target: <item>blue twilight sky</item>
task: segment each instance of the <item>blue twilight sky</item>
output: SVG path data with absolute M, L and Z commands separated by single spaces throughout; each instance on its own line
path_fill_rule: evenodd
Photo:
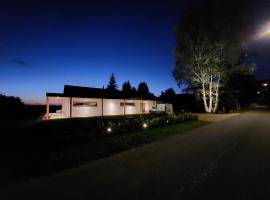
M 171 74 L 175 62 L 173 54 L 173 48 L 175 44 L 175 28 L 183 12 L 186 1 L 176 0 L 145 1 L 141 0 L 92 0 L 87 1 L 33 0 L 10 0 L 5 2 L 1 0 L 0 7 L 0 93 L 21 97 L 24 100 L 32 100 L 36 101 L 43 100 L 46 92 L 62 92 L 64 84 L 98 87 L 106 86 L 111 73 L 115 74 L 120 89 L 123 82 L 129 80 L 135 88 L 142 81 L 147 82 L 151 92 L 157 95 L 162 91 L 170 87 L 174 88 L 177 93 L 181 92 Z M 270 37 L 263 40 L 256 41 L 249 45 L 250 51 L 256 56 L 253 61 L 257 63 L 257 69 L 256 74 L 257 78 L 270 78 L 270 71 L 268 63 L 270 62 Z M 268 22 L 269 17 L 263 16 L 254 23 L 260 26 L 264 27 L 264 21 Z M 268 16 L 269 6 L 262 6 L 266 9 L 261 12 Z M 252 22 L 248 21 L 246 25 L 250 26 Z
M 175 44 L 174 29 L 180 18 L 182 6 L 179 1 L 160 2 L 156 1 L 152 3 L 141 1 L 132 2 L 124 1 L 88 1 L 92 3 L 52 2 L 34 3 L 24 3 L 18 2 L 4 3 L 0 6 L 0 24 L 1 28 L 0 35 L 0 93 L 18 96 L 25 100 L 44 100 L 46 92 L 62 92 L 64 84 L 69 84 L 94 87 L 106 86 L 111 73 L 115 74 L 117 82 L 120 87 L 124 81 L 129 80 L 133 86 L 137 86 L 139 82 L 146 81 L 150 89 L 154 94 L 159 95 L 162 90 L 173 87 L 177 92 L 181 92 L 171 74 L 174 64 L 173 48 Z

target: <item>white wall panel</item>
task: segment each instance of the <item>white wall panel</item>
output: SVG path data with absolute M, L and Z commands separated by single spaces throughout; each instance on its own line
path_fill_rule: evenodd
M 73 104 L 72 111 L 72 117 L 82 117 L 97 116 L 101 116 L 102 109 L 101 104 L 102 104 L 102 100 L 101 99 L 89 98 L 72 98 L 72 102 L 96 102 L 97 104 L 97 106 L 74 106 Z

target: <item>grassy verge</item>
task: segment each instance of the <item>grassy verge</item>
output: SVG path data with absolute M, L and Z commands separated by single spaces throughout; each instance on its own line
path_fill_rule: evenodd
M 164 127 L 153 129 L 149 129 L 141 131 L 136 132 L 131 134 L 123 134 L 100 139 L 84 145 L 77 147 L 70 148 L 69 151 L 70 155 L 69 158 L 80 158 L 80 160 L 89 162 L 91 160 L 96 160 L 100 158 L 108 156 L 140 146 L 166 138 L 177 134 L 181 134 L 189 130 L 203 126 L 209 124 L 209 122 L 198 121 L 192 121 L 181 123 L 182 124 L 171 125 Z
M 5 163 L 7 167 L 4 171 L 5 178 L 2 178 L 2 184 L 0 180 L 0 186 L 7 183 L 11 184 L 20 180 L 25 180 L 33 177 L 37 177 L 54 173 L 68 168 L 75 167 L 81 164 L 86 163 L 130 149 L 149 143 L 163 139 L 177 134 L 181 134 L 189 130 L 206 125 L 209 123 L 196 120 L 153 129 L 148 129 L 136 132 L 95 138 L 95 139 L 81 143 L 73 144 L 68 144 L 62 145 L 56 148 L 45 145 L 31 147 L 31 144 L 26 148 L 15 150 L 18 152 L 5 152 L 8 158 Z M 37 140 L 32 142 L 38 142 Z
M 159 128 L 140 131 L 133 134 L 127 135 L 121 135 L 113 137 L 113 138 L 106 141 L 106 140 L 103 142 L 113 144 L 119 147 L 123 145 L 124 146 L 130 145 L 130 148 L 147 143 L 153 142 L 173 135 L 180 134 L 187 131 L 210 123 L 206 122 L 200 121 L 195 121 L 186 122 L 182 123 L 168 126 Z

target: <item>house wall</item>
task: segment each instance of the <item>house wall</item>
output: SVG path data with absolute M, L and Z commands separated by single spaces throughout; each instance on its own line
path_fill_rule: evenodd
M 70 99 L 67 97 L 63 98 L 62 99 L 62 113 L 65 117 L 69 117 L 70 113 L 70 103 L 69 105 L 70 101 L 69 103 Z
M 62 118 L 69 117 L 69 98 L 67 97 L 53 97 L 55 96 L 51 97 L 50 96 L 47 98 L 49 102 L 48 103 L 48 108 L 50 104 L 51 105 L 57 105 L 62 106 L 62 108 L 58 110 L 54 113 L 50 112 L 45 114 L 48 114 L 48 117 L 53 119 L 58 118 Z
M 141 100 L 125 100 L 126 104 L 125 110 L 125 114 L 139 114 L 141 113 L 140 104 Z M 134 106 L 128 105 L 128 103 L 133 103 L 136 105 Z M 124 100 L 121 101 L 124 102 Z
M 152 110 L 152 108 L 156 106 L 156 101 L 152 100 L 146 100 L 142 101 L 145 103 L 145 110 L 147 114 L 148 112 L 149 114 L 150 110 Z
M 124 114 L 124 109 L 120 105 L 121 100 L 119 99 L 104 99 L 103 102 L 103 115 L 119 115 Z
M 72 98 L 72 102 L 73 106 L 72 107 L 72 117 L 80 117 L 97 116 L 101 116 L 102 114 L 102 101 L 101 99 L 93 98 L 74 98 L 76 97 Z M 96 104 L 96 106 L 82 105 L 74 105 L 77 103 L 87 103 Z
M 149 112 L 152 108 L 152 107 L 156 105 L 156 102 L 151 100 L 133 100 L 115 99 L 103 99 L 103 114 L 104 116 L 109 115 L 113 115 L 136 114 L 141 114 L 141 102 L 145 103 L 145 113 L 149 113 Z M 102 116 L 102 99 L 94 98 L 79 98 L 73 97 L 72 100 L 72 117 L 83 117 L 98 116 Z M 68 117 L 70 117 L 70 98 L 68 97 L 63 97 L 62 100 L 62 112 L 63 116 Z M 96 103 L 96 106 L 83 105 L 85 102 L 87 105 L 87 102 L 93 104 L 91 103 Z M 125 110 L 123 105 L 124 101 L 126 103 Z M 79 104 L 81 103 L 82 105 Z M 122 102 L 122 107 L 121 105 Z

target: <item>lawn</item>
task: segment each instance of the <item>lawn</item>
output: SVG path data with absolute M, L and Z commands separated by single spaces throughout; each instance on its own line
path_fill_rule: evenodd
M 78 141 L 74 143 L 65 142 L 61 144 L 51 142 L 51 144 L 41 138 L 33 139 L 24 139 L 20 138 L 20 140 L 10 142 L 10 144 L 6 143 L 5 147 L 2 151 L 4 164 L 1 165 L 1 178 L 0 185 L 4 186 L 8 184 L 12 184 L 18 181 L 25 180 L 30 178 L 42 176 L 50 174 L 69 168 L 75 167 L 81 164 L 87 163 L 92 161 L 124 151 L 174 135 L 183 133 L 189 130 L 208 124 L 209 123 L 196 120 L 193 120 L 157 128 L 143 130 L 130 133 L 111 135 L 93 138 L 83 141 Z

